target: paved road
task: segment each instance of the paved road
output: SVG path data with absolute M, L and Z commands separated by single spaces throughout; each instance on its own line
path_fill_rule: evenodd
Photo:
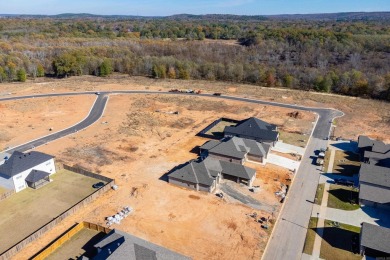
M 45 136 L 29 142 L 6 150 L 3 152 L 11 153 L 17 150 L 20 151 L 26 151 L 31 149 L 45 144 L 58 139 L 76 132 L 88 127 L 98 120 L 102 115 L 108 99 L 108 95 L 99 95 L 96 100 L 88 116 L 83 120 L 77 124 L 73 126 L 55 133 Z M 22 97 L 16 97 L 14 98 L 0 99 L 0 102 L 5 100 L 22 99 Z M 56 96 L 67 95 L 69 94 L 47 94 L 46 96 Z M 36 97 L 30 96 L 29 96 L 23 98 L 34 98 Z M 80 93 L 81 95 L 87 93 Z
M 98 97 L 88 116 L 82 121 L 74 126 L 8 150 L 5 152 L 12 152 L 15 150 L 25 151 L 60 138 L 85 128 L 97 121 L 103 113 L 109 94 L 149 94 L 182 95 L 193 95 L 205 97 L 211 97 L 222 100 L 233 100 L 263 105 L 270 105 L 306 111 L 314 112 L 318 114 L 318 121 L 314 129 L 298 171 L 291 186 L 278 220 L 264 254 L 262 259 L 300 259 L 309 220 L 313 206 L 309 201 L 313 201 L 320 176 L 311 158 L 315 150 L 326 146 L 327 141 L 322 140 L 329 135 L 332 120 L 336 117 L 344 115 L 340 111 L 329 109 L 314 108 L 245 98 L 230 96 L 214 96 L 210 94 L 192 94 L 153 91 L 107 91 L 102 93 Z M 0 99 L 0 101 L 33 98 L 57 96 L 74 95 L 89 95 L 94 93 L 88 92 L 75 92 L 71 93 L 57 93 L 19 97 L 9 97 Z

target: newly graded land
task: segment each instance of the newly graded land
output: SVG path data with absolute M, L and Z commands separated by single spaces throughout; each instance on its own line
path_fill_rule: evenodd
M 194 135 L 221 116 L 238 120 L 253 116 L 278 125 L 283 131 L 297 133 L 309 133 L 316 116 L 309 112 L 300 112 L 297 118 L 289 116 L 294 110 L 270 106 L 257 105 L 232 101 L 224 101 L 196 96 L 132 95 L 111 95 L 104 114 L 100 120 L 88 128 L 36 149 L 54 155 L 57 159 L 71 165 L 75 164 L 115 179 L 120 189 L 108 193 L 66 219 L 56 227 L 21 251 L 14 259 L 23 259 L 34 254 L 76 222 L 85 221 L 105 225 L 104 217 L 113 215 L 124 206 L 128 205 L 134 208 L 134 213 L 114 227 L 145 239 L 196 259 L 220 259 L 257 258 L 261 257 L 271 230 L 263 230 L 248 214 L 256 212 L 261 216 L 272 218 L 272 212 L 255 210 L 232 199 L 222 200 L 214 195 L 192 191 L 171 185 L 164 181 L 164 175 L 176 166 L 198 156 L 191 150 L 208 140 Z M 125 89 L 166 91 L 173 88 L 186 89 L 200 89 L 209 93 L 220 92 L 224 95 L 233 95 L 317 107 L 333 107 L 345 111 L 345 116 L 336 120 L 336 133 L 346 138 L 356 138 L 361 132 L 387 141 L 389 137 L 386 129 L 389 104 L 378 101 L 305 92 L 292 91 L 220 82 L 170 80 L 157 80 L 141 77 L 131 77 L 120 75 L 115 75 L 108 78 L 99 78 L 87 76 L 58 80 L 41 80 L 20 84 L 4 84 L 5 92 L 17 96 L 35 93 L 56 92 L 92 91 L 114 90 Z M 273 194 L 292 177 L 288 171 L 278 167 L 268 166 L 257 166 L 257 178 L 254 185 L 260 185 L 261 192 L 249 195 L 266 205 L 275 206 L 274 218 L 280 209 L 279 199 Z M 75 103 L 69 101 L 69 106 L 78 107 Z M 178 115 L 166 113 L 178 110 Z

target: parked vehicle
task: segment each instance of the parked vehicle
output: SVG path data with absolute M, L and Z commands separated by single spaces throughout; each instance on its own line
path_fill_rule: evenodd
M 99 182 L 92 185 L 92 187 L 96 189 L 101 188 L 105 185 L 103 182 Z

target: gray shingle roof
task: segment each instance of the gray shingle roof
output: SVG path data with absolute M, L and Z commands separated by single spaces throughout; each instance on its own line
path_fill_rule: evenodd
M 381 252 L 388 253 L 390 254 L 390 229 L 388 228 L 383 227 L 374 225 L 365 222 L 362 224 L 361 233 L 361 245 L 368 248 L 376 250 Z
M 210 140 L 208 141 L 201 146 L 200 145 L 200 149 L 207 150 L 209 150 L 220 144 L 220 141 L 212 140 Z
M 221 143 L 209 150 L 209 153 L 212 153 L 231 157 L 240 159 L 244 159 L 246 154 L 249 152 L 249 147 L 246 146 L 242 139 L 235 137 L 232 138 L 227 141 Z
M 361 148 L 372 147 L 372 146 L 374 142 L 374 140 L 366 136 L 360 135 L 358 138 L 358 148 Z
M 384 153 L 390 152 L 390 144 L 386 144 L 383 142 L 379 140 L 372 139 L 366 136 L 359 136 L 358 139 L 358 147 L 361 148 L 368 148 L 370 152 L 371 151 L 375 153 L 386 154 Z
M 204 164 L 209 171 L 212 176 L 214 177 L 218 176 L 219 172 L 220 174 L 222 170 L 222 167 L 219 160 L 209 157 L 208 157 L 203 160 L 203 162 Z
M 27 182 L 31 182 L 33 183 L 45 178 L 49 176 L 50 174 L 50 173 L 42 171 L 34 170 L 33 169 L 27 177 L 26 177 L 25 181 Z
M 390 152 L 384 153 L 378 153 L 370 151 L 365 151 L 364 154 L 364 158 L 368 158 L 370 163 L 375 164 L 381 163 L 379 162 L 390 158 Z
M 183 167 L 169 174 L 169 177 L 171 177 L 189 182 L 211 186 L 213 184 L 214 178 L 213 178 L 203 162 L 194 162 L 192 161 L 187 164 Z
M 242 138 L 237 137 L 233 137 L 229 139 L 222 142 L 218 142 L 218 144 L 213 143 L 213 145 L 207 145 L 213 148 L 208 149 L 210 153 L 222 155 L 226 156 L 240 159 L 244 159 L 246 154 L 254 155 L 259 157 L 266 156 L 269 151 L 270 147 L 269 145 L 263 143 L 259 143 L 253 140 Z M 200 148 L 206 147 L 207 143 Z M 207 148 L 202 148 L 205 149 Z
M 376 202 L 381 204 L 385 204 L 390 203 L 390 190 L 386 188 L 370 185 L 371 184 L 360 183 L 359 192 L 359 199 L 368 200 L 366 201 Z
M 92 258 L 98 260 L 103 259 L 128 260 L 186 260 L 191 259 L 185 256 L 172 251 L 166 248 L 157 245 L 142 239 L 121 231 L 113 229 L 105 238 L 95 245 L 96 248 L 101 248 L 101 251 L 96 257 Z
M 371 164 L 364 164 L 364 162 L 361 166 L 359 173 L 359 181 L 373 184 L 390 188 L 390 168 L 378 166 Z
M 246 136 L 250 137 L 254 139 L 258 139 L 276 141 L 278 136 L 278 132 L 276 130 L 276 125 L 270 124 L 259 119 L 252 117 L 242 121 L 235 126 L 226 126 L 224 130 L 224 134 L 230 134 L 238 136 Z
M 10 158 L 3 163 L 5 164 L 0 165 L 0 173 L 7 176 L 11 177 L 16 175 L 24 171 L 32 168 L 35 166 L 54 158 L 53 156 L 36 151 L 32 151 L 27 153 L 23 153 L 18 151 L 14 151 Z
M 222 173 L 225 174 L 241 178 L 247 179 L 251 179 L 256 173 L 256 171 L 254 169 L 244 166 L 240 164 L 233 163 L 224 161 L 220 161 L 220 163 L 222 167 Z

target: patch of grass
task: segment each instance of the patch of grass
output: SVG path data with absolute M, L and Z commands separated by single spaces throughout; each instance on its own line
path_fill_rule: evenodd
M 324 188 L 325 184 L 323 183 L 318 185 L 315 197 L 315 204 L 321 205 L 324 191 Z
M 37 190 L 27 188 L 15 194 L 4 200 L 0 201 L 0 226 L 1 234 L 8 234 L 0 236 L 0 252 L 4 251 L 11 246 L 35 231 L 77 203 L 84 198 L 91 194 L 96 190 L 91 186 L 100 180 L 65 170 L 61 170 L 50 176 L 53 181 Z
M 359 159 L 359 155 L 351 152 L 337 150 L 335 153 L 335 157 L 333 166 L 332 173 L 350 176 L 359 172 L 360 166 L 361 164 Z
M 285 143 L 301 147 L 305 147 L 308 141 L 309 137 L 308 135 L 305 135 L 297 133 L 288 132 L 281 130 L 279 132 L 280 136 L 279 139 L 284 141 L 283 142 Z
M 358 252 L 359 252 L 359 238 L 360 228 L 340 223 L 338 228 L 332 225 L 332 221 L 325 220 L 325 226 L 323 235 L 323 239 L 321 245 L 320 258 L 325 259 L 349 259 L 354 260 L 361 259 L 361 257 Z M 356 252 L 357 254 L 353 253 Z
M 75 234 L 67 241 L 50 254 L 46 259 L 48 260 L 61 259 L 77 259 L 83 255 L 91 257 L 94 256 L 90 253 L 93 253 L 95 249 L 93 246 L 95 244 L 103 238 L 106 234 L 102 232 L 97 232 L 99 231 L 83 228 Z
M 223 137 L 223 133 L 226 126 L 234 126 L 237 124 L 235 123 L 229 122 L 222 120 L 208 131 L 207 130 L 206 134 L 213 135 L 217 137 Z
M 309 225 L 307 231 L 303 252 L 304 253 L 311 255 L 313 251 L 315 237 L 316 235 L 316 230 L 318 219 L 319 218 L 311 217 L 309 221 Z
M 325 153 L 324 162 L 324 168 L 325 173 L 328 172 L 330 172 L 329 166 L 331 151 L 329 148 Z
M 359 208 L 360 206 L 356 203 L 358 203 L 358 192 L 353 189 L 355 188 L 338 185 L 334 184 L 330 185 L 328 201 L 328 207 L 344 210 L 355 210 Z

